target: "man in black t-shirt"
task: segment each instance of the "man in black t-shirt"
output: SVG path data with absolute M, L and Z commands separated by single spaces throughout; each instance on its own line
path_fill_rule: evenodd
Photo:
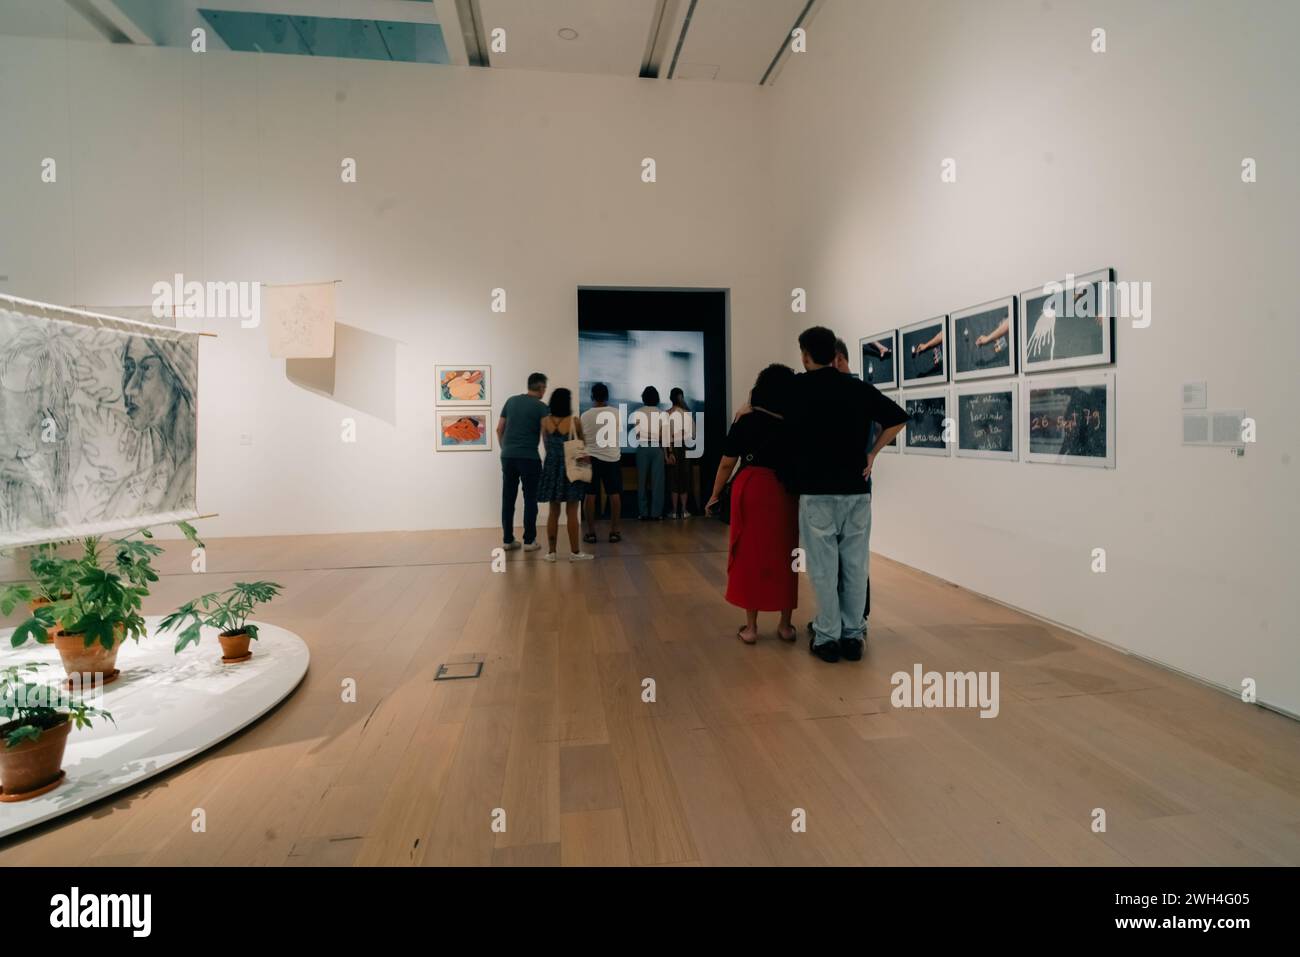
M 799 342 L 805 373 L 797 377 L 791 421 L 795 453 L 795 480 L 799 494 L 800 535 L 808 574 L 818 598 L 818 614 L 810 626 L 810 651 L 825 661 L 860 660 L 863 648 L 863 620 L 858 611 L 865 606 L 871 512 L 869 477 L 876 455 L 900 431 L 907 418 L 905 411 L 871 385 L 834 369 L 836 336 L 829 328 L 813 327 L 800 334 Z M 872 444 L 873 422 L 882 429 Z

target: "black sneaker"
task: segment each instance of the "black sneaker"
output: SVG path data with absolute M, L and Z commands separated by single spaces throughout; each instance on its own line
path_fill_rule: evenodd
M 840 638 L 838 645 L 841 657 L 850 661 L 861 661 L 865 643 L 864 639 Z
M 839 643 L 835 641 L 829 641 L 818 644 L 814 638 L 810 638 L 809 647 L 812 654 L 824 661 L 832 663 L 839 661 L 840 657 L 840 650 Z

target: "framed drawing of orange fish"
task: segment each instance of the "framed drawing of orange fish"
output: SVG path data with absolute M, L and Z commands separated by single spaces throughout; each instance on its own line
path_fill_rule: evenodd
M 491 411 L 486 409 L 448 411 L 440 410 L 436 412 L 436 451 L 490 451 L 492 447 Z

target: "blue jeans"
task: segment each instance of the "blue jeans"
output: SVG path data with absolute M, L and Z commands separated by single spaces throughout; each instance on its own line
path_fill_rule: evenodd
M 665 470 L 664 451 L 661 447 L 642 447 L 636 448 L 635 452 L 638 480 L 638 516 L 661 517 L 663 513 Z M 652 487 L 651 509 L 648 511 L 647 479 Z
M 799 519 L 801 543 L 805 553 L 807 572 L 817 597 L 818 613 L 812 624 L 815 644 L 845 639 L 863 639 L 863 618 L 861 611 L 866 603 L 871 517 L 871 495 L 859 495 L 802 495 L 799 501 Z
M 538 504 L 537 497 L 541 468 L 540 459 L 513 458 L 501 458 L 503 479 L 502 492 L 502 512 L 503 544 L 511 544 L 514 540 L 514 518 L 518 489 L 522 483 L 524 502 L 524 514 L 523 519 L 525 544 L 531 544 L 536 540 Z

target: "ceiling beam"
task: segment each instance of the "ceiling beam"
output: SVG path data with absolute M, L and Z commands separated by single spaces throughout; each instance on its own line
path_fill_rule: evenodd
M 658 78 L 662 71 L 663 65 L 671 39 L 671 28 L 676 19 L 681 0 L 657 0 L 656 8 L 643 57 L 639 74 L 640 78 Z
M 456 0 L 456 11 L 461 33 L 464 40 L 467 61 L 470 66 L 490 67 L 489 48 L 483 26 L 483 19 L 478 0 Z
M 143 30 L 112 0 L 66 0 L 67 4 L 110 41 L 114 43 L 127 43 L 139 45 L 154 45 L 154 40 Z
M 795 22 L 786 33 L 779 49 L 760 80 L 758 85 L 773 85 L 790 54 L 791 36 L 794 30 L 802 27 L 806 29 L 810 24 L 820 7 L 822 0 L 808 0 Z

